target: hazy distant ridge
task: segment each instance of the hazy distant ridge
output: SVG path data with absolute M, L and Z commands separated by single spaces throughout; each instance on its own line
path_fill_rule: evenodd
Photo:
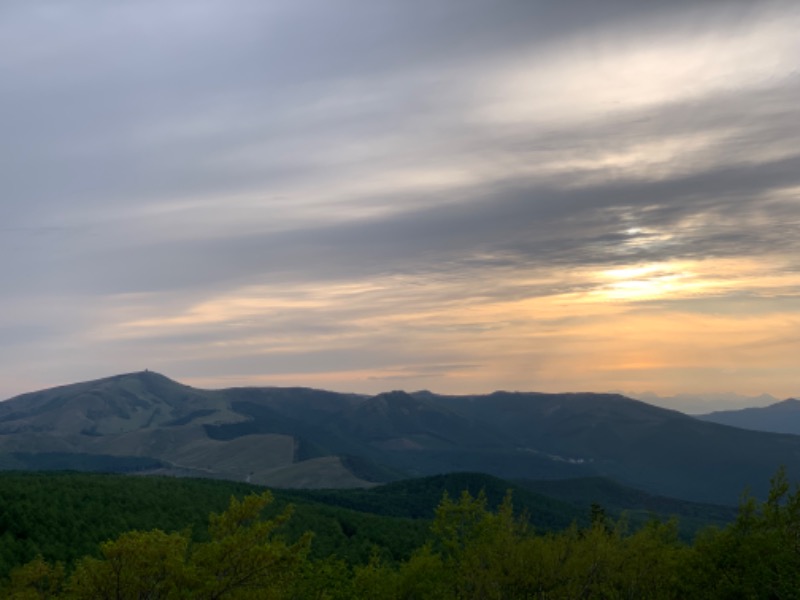
M 792 398 L 764 407 L 753 407 L 739 410 L 719 411 L 697 416 L 703 420 L 752 430 L 800 435 L 800 400 Z

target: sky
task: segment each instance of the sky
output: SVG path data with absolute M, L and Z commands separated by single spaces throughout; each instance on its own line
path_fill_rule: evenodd
M 255 385 L 304 386 L 365 393 L 400 389 L 456 394 L 508 390 L 689 394 L 800 395 L 800 7 L 794 2 L 666 2 L 490 0 L 136 0 L 3 0 L 0 11 L 0 398 L 56 385 L 149 368 L 198 388 Z

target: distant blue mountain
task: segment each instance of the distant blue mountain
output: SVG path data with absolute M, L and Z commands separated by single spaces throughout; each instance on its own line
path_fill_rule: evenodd
M 702 420 L 757 431 L 800 435 L 800 400 L 791 398 L 765 407 L 757 408 L 749 408 L 738 410 L 718 411 L 696 417 Z

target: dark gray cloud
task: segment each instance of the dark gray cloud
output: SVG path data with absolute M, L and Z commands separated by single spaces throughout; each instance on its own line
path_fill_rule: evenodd
M 295 151 L 310 152 L 318 144 L 327 156 L 345 132 L 356 138 L 403 126 L 426 110 L 434 112 L 422 124 L 439 122 L 461 92 L 467 70 L 479 74 L 527 49 L 541 47 L 587 28 L 594 29 L 622 18 L 633 28 L 637 17 L 659 18 L 630 3 L 583 3 L 556 9 L 549 3 L 505 3 L 501 9 L 482 2 L 382 3 L 277 3 L 239 2 L 231 6 L 210 2 L 138 3 L 134 5 L 73 2 L 11 9 L 4 29 L 10 39 L 7 56 L 19 56 L 18 61 L 5 60 L 3 178 L 18 211 L 69 205 L 85 206 L 158 202 L 175 195 L 188 196 L 255 187 L 305 175 L 310 167 L 282 157 Z M 267 156 L 252 169 L 232 164 L 224 158 L 254 144 Z M 344 106 L 335 106 L 339 95 L 344 95 Z
M 797 256 L 800 252 L 795 232 L 800 220 L 795 200 L 769 200 L 768 193 L 800 185 L 800 154 L 757 165 L 719 166 L 704 172 L 662 181 L 610 181 L 575 190 L 565 190 L 547 185 L 512 180 L 481 188 L 455 191 L 463 201 L 394 214 L 389 217 L 261 235 L 162 243 L 107 252 L 92 259 L 76 258 L 91 269 L 81 274 L 80 264 L 65 267 L 65 271 L 76 276 L 75 285 L 106 293 L 222 285 L 250 280 L 315 281 L 378 275 L 400 271 L 419 272 L 444 267 L 448 270 L 501 267 L 612 265 L 639 261 L 746 256 L 778 252 Z M 669 242 L 647 242 L 657 234 L 626 234 L 633 225 L 644 230 L 670 234 Z M 693 226 L 684 223 L 700 216 L 702 220 Z M 623 251 L 633 240 L 642 242 Z

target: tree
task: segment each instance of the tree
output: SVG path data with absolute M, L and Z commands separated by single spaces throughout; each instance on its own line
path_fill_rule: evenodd
M 46 562 L 41 556 L 37 556 L 35 559 L 24 565 L 13 569 L 10 574 L 10 585 L 6 592 L 10 600 L 43 600 L 60 597 L 65 580 L 65 573 L 63 563 L 52 565 Z
M 197 545 L 192 551 L 190 561 L 190 588 L 193 597 L 214 600 L 225 598 L 279 598 L 287 595 L 294 579 L 306 558 L 311 540 L 311 534 L 307 533 L 295 544 L 290 545 L 272 536 L 276 529 L 291 517 L 291 508 L 287 508 L 282 514 L 271 520 L 260 520 L 259 516 L 265 506 L 273 500 L 269 491 L 259 496 L 247 496 L 241 502 L 233 498 L 227 511 L 219 515 L 211 515 L 209 529 L 211 537 L 209 542 Z
M 781 468 L 771 479 L 771 488 L 766 501 L 760 502 L 748 494 L 743 495 L 736 522 L 722 530 L 709 530 L 696 540 L 686 578 L 695 590 L 703 590 L 707 598 L 789 599 L 797 598 L 797 591 L 800 587 L 800 487 L 790 488 L 785 469 Z
M 159 530 L 146 532 L 132 531 L 101 545 L 101 558 L 86 557 L 80 561 L 70 580 L 68 588 L 73 597 L 80 600 L 152 600 L 178 597 L 186 581 L 186 559 L 189 542 L 187 533 L 165 533 Z
M 272 494 L 266 492 L 260 495 L 250 495 L 239 501 L 233 497 L 226 512 L 211 515 L 209 526 L 210 541 L 192 544 L 188 531 L 167 534 L 160 530 L 129 532 L 112 541 L 101 544 L 101 558 L 86 557 L 79 562 L 67 585 L 70 596 L 80 600 L 155 600 L 185 598 L 197 598 L 211 600 L 265 599 L 291 597 L 294 580 L 306 559 L 311 537 L 308 533 L 292 546 L 275 536 L 275 530 L 291 516 L 290 508 L 274 519 L 262 520 L 260 514 L 272 500 Z

